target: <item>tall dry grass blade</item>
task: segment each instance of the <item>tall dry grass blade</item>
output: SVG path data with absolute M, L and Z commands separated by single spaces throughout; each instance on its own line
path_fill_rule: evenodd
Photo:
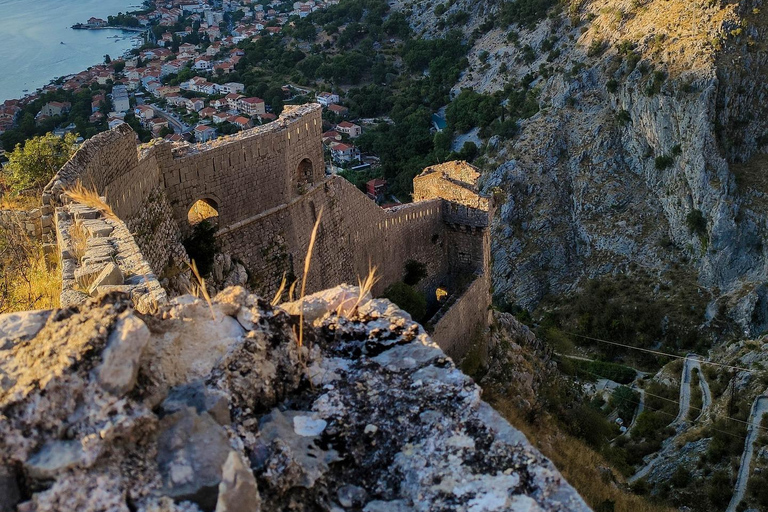
M 271 302 L 271 306 L 277 306 L 280 302 L 280 300 L 285 290 L 287 282 L 287 274 L 288 273 L 284 272 L 282 278 L 281 283 L 274 297 Z
M 193 295 L 201 294 L 208 305 L 212 315 L 214 322 L 216 318 L 215 312 L 213 308 L 211 299 L 206 287 L 204 278 L 200 274 L 197 268 L 196 262 L 193 259 L 189 265 L 189 266 L 197 283 L 196 286 L 197 292 Z
M 293 302 L 295 297 L 295 289 L 298 283 L 298 280 L 294 280 L 294 281 L 291 285 L 288 292 L 288 298 L 289 302 Z
M 78 181 L 74 186 L 64 191 L 64 194 L 72 200 L 77 203 L 97 209 L 107 218 L 111 220 L 118 220 L 118 218 L 109 205 L 104 201 L 101 198 L 95 190 L 86 188 Z
M 303 312 L 304 308 L 303 301 L 305 297 L 306 285 L 312 258 L 314 246 L 316 242 L 317 233 L 323 214 L 323 208 L 321 208 L 312 231 L 304 265 L 301 289 L 299 301 L 300 309 L 300 318 L 298 343 L 301 348 L 303 345 Z

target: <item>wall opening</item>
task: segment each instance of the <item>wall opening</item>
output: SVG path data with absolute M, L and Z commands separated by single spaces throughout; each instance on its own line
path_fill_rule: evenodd
M 204 198 L 197 201 L 193 204 L 188 213 L 188 220 L 190 225 L 194 226 L 203 221 L 207 221 L 212 224 L 217 225 L 219 216 L 218 205 L 213 199 Z
M 307 157 L 298 164 L 295 175 L 295 180 L 297 191 L 300 194 L 305 193 L 313 182 L 313 164 Z

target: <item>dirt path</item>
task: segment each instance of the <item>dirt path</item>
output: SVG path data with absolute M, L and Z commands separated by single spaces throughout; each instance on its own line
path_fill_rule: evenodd
M 737 508 L 744 496 L 750 474 L 750 467 L 754 449 L 754 443 L 758 436 L 763 415 L 768 411 L 768 396 L 761 396 L 757 397 L 753 404 L 750 416 L 747 437 L 745 443 L 745 448 L 741 460 L 736 484 L 733 495 L 726 512 L 736 512 Z

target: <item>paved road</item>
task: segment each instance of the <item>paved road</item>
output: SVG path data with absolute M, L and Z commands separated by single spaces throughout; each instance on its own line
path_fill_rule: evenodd
M 701 357 L 695 354 L 688 354 L 684 360 L 681 378 L 678 413 L 671 425 L 679 427 L 675 435 L 664 441 L 662 448 L 658 453 L 656 457 L 651 460 L 627 480 L 630 484 L 648 475 L 658 461 L 663 459 L 666 452 L 673 448 L 675 439 L 683 432 L 688 429 L 683 428 L 690 409 L 691 388 L 690 383 L 691 383 L 692 371 L 694 367 L 699 368 L 700 386 L 702 390 L 703 401 L 702 404 L 702 415 L 711 402 L 711 396 L 704 376 L 700 368 L 700 363 Z
M 701 359 L 693 353 L 688 355 L 694 357 L 691 366 L 691 371 L 694 368 L 698 369 L 699 379 L 699 385 L 702 395 L 702 405 L 700 413 L 695 420 L 698 421 L 707 410 L 712 402 L 712 396 L 706 379 L 701 369 Z
M 167 120 L 174 130 L 175 133 L 181 134 L 187 132 L 191 128 L 185 125 L 173 115 L 161 109 L 156 105 L 152 104 L 148 106 L 152 107 L 156 115 L 160 116 Z
M 736 484 L 733 495 L 726 512 L 736 512 L 737 508 L 744 496 L 750 474 L 750 465 L 754 450 L 754 443 L 758 436 L 763 415 L 768 411 L 768 396 L 761 396 L 757 397 L 753 404 L 750 416 L 747 437 L 745 441 L 745 447 L 742 456 Z

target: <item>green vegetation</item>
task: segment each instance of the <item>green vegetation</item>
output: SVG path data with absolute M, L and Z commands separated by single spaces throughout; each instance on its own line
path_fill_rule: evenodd
M 0 135 L 0 141 L 4 149 L 9 152 L 15 149 L 18 144 L 24 144 L 28 139 L 51 132 L 60 125 L 74 124 L 76 133 L 87 139 L 99 132 L 108 129 L 106 122 L 102 122 L 94 125 L 89 122 L 89 118 L 92 114 L 92 95 L 98 93 L 107 93 L 109 89 L 100 89 L 97 85 L 92 88 L 85 88 L 75 92 L 60 90 L 44 94 L 39 98 L 22 107 L 17 128 L 11 129 Z M 61 116 L 56 116 L 36 122 L 35 117 L 45 104 L 52 101 L 67 102 L 71 103 L 71 108 L 67 113 Z M 103 103 L 102 110 L 107 111 L 110 107 L 110 101 Z
M 207 220 L 203 220 L 195 225 L 190 236 L 182 242 L 191 260 L 195 262 L 198 270 L 202 277 L 208 277 L 213 267 L 214 257 L 218 250 L 218 245 L 215 237 L 216 225 Z
M 8 156 L 9 160 L 8 164 L 3 170 L 3 177 L 7 188 L 16 193 L 26 189 L 41 189 L 69 159 L 75 151 L 75 135 L 71 134 L 59 137 L 49 133 L 45 135 L 27 140 L 23 147 L 20 143 Z
M 658 170 L 664 170 L 671 167 L 674 163 L 674 157 L 667 155 L 662 155 L 655 158 L 655 168 Z
M 623 419 L 626 425 L 631 420 L 640 398 L 638 393 L 625 386 L 620 386 L 613 391 L 610 401 L 610 406 L 617 411 L 619 417 Z
M 418 322 L 424 319 L 427 311 L 427 305 L 426 298 L 414 288 L 402 282 L 396 282 L 389 286 L 384 292 L 383 296 L 391 301 L 410 314 L 413 319 Z
M 423 278 L 427 276 L 427 266 L 425 264 L 413 259 L 408 259 L 405 264 L 405 270 L 403 278 L 404 283 L 410 286 L 414 286 L 420 282 Z
M 568 358 L 570 369 L 574 370 L 574 374 L 585 380 L 593 381 L 600 377 L 614 381 L 623 384 L 627 384 L 633 381 L 637 375 L 635 370 L 626 366 L 618 364 L 600 361 L 587 361 Z
M 697 209 L 693 209 L 687 214 L 686 219 L 686 223 L 691 233 L 701 236 L 706 235 L 707 222 L 701 210 Z
M 667 77 L 666 72 L 658 70 L 660 71 L 655 71 L 649 80 L 646 87 L 645 92 L 646 96 L 652 96 L 659 93 L 661 91 L 661 87 Z
M 578 292 L 568 297 L 546 298 L 535 315 L 541 318 L 537 330 L 539 337 L 555 346 L 568 342 L 587 347 L 599 354 L 599 358 L 608 361 L 627 360 L 632 362 L 632 366 L 638 365 L 656 368 L 666 363 L 654 355 L 626 349 L 616 345 L 588 339 L 593 338 L 638 347 L 652 347 L 661 342 L 661 350 L 674 352 L 693 349 L 703 342 L 697 330 L 706 306 L 707 298 L 699 295 L 694 278 L 680 271 L 670 272 L 668 284 L 664 284 L 654 291 L 658 278 L 640 273 L 591 280 Z

